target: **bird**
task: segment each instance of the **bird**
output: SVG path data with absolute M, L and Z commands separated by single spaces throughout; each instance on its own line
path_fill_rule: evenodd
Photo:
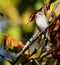
M 45 30 L 48 25 L 48 22 L 47 17 L 42 11 L 38 10 L 39 11 L 35 11 L 30 17 L 31 17 L 30 20 L 31 21 L 34 19 L 37 27 L 39 31 L 39 32 L 44 31 L 44 28 Z M 47 38 L 48 36 L 48 30 L 44 32 L 44 38 Z
M 46 15 L 42 12 L 38 11 L 35 15 L 35 22 L 40 31 L 43 31 L 48 25 L 47 19 Z
M 46 47 L 45 48 L 46 50 L 49 50 L 51 45 L 50 43 L 49 44 L 47 44 L 48 43 L 48 35 L 49 35 L 49 30 L 48 29 L 45 31 L 46 28 L 48 27 L 49 23 L 48 22 L 47 16 L 41 11 L 40 10 L 36 11 L 30 16 L 31 18 L 30 19 L 31 21 L 34 20 L 39 31 L 39 32 L 45 31 L 40 37 L 40 41 L 42 41 L 45 40 L 46 43 Z M 32 16 L 32 17 L 31 17 Z
M 35 21 L 36 25 L 38 28 L 40 32 L 45 30 L 48 26 L 49 25 L 48 22 L 47 17 L 43 12 L 39 11 L 37 13 L 36 11 L 35 17 Z M 42 36 L 42 39 L 46 39 L 45 40 L 46 45 L 45 48 L 47 51 L 51 49 L 51 43 L 48 42 L 48 40 L 49 30 L 47 29 Z

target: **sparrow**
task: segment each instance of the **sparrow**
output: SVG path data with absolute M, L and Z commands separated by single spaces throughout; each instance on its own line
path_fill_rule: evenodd
M 38 10 L 34 12 L 30 17 L 30 21 L 35 20 L 36 25 L 41 33 L 42 30 L 43 32 L 44 30 L 48 25 L 47 18 L 47 17 L 41 10 Z M 47 37 L 48 35 L 48 31 L 44 33 L 44 36 Z
M 39 29 L 39 30 L 43 31 L 48 25 L 46 14 L 45 16 L 44 13 L 39 11 L 39 13 L 38 11 L 35 15 L 35 22 L 37 26 Z
M 40 32 L 45 30 L 48 26 L 48 22 L 47 17 L 44 13 L 39 11 L 39 13 L 38 11 L 35 15 L 35 22 Z M 48 36 L 49 30 L 47 29 L 42 36 L 42 40 L 45 39 L 46 46 L 45 47 L 45 48 L 47 51 L 51 49 L 51 43 L 48 42 Z
M 32 18 L 30 18 L 31 22 L 33 20 L 35 20 L 36 25 L 39 31 L 39 32 L 43 31 L 47 28 L 49 24 L 48 23 L 47 16 L 41 11 L 36 11 L 32 14 Z M 41 42 L 41 41 L 45 40 L 46 44 L 46 45 L 45 49 L 48 50 L 50 49 L 51 45 L 50 43 L 48 44 L 47 45 L 48 41 L 48 36 L 49 30 L 47 30 L 44 32 L 45 33 L 41 35 L 40 38 L 40 44 Z

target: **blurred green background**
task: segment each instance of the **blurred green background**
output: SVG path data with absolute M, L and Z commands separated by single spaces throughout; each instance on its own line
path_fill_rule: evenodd
M 4 14 L 2 15 L 4 16 L 0 16 L 0 32 L 3 32 L 18 40 L 21 40 L 25 43 L 33 34 L 36 29 L 35 22 L 31 22 L 28 24 L 27 24 L 29 21 L 29 17 L 33 12 L 34 11 L 42 7 L 43 5 L 43 1 L 41 0 L 4 0 L 0 1 L 0 13 Z M 0 34 L 0 42 L 1 44 L 3 37 L 2 39 L 2 34 Z

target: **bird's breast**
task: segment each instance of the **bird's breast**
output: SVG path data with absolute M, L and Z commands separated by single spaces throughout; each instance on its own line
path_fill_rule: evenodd
M 41 16 L 35 19 L 36 23 L 37 26 L 42 30 L 43 30 L 48 26 L 46 17 L 45 16 Z

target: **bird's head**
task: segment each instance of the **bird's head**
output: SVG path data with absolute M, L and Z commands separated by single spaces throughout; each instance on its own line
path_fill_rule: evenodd
M 30 22 L 35 19 L 36 16 L 41 14 L 43 13 L 40 13 L 43 7 L 42 7 L 38 10 L 37 10 L 34 12 L 32 14 L 29 18 Z
M 35 18 L 39 18 L 42 14 L 43 16 L 43 13 L 39 11 L 35 14 Z

